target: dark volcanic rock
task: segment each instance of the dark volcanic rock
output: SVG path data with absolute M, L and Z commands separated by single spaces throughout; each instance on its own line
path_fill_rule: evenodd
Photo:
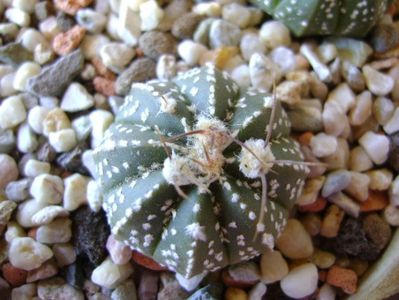
M 72 172 L 77 172 L 85 175 L 89 175 L 88 171 L 82 163 L 82 161 L 81 157 L 83 153 L 88 147 L 85 143 L 79 145 L 72 150 L 68 152 L 66 152 L 60 155 L 57 159 L 57 164 L 69 171 Z

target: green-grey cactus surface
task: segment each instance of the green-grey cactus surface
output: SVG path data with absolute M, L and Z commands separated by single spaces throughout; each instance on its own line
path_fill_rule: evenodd
M 114 122 L 107 131 L 103 142 L 95 151 L 94 157 L 104 198 L 103 206 L 113 233 L 120 240 L 172 270 L 188 278 L 209 271 L 252 258 L 273 247 L 276 238 L 285 226 L 289 211 L 302 189 L 308 168 L 301 164 L 291 164 L 287 161 L 302 161 L 303 157 L 297 143 L 290 136 L 290 125 L 286 113 L 276 100 L 275 116 L 268 145 L 262 144 L 266 137 L 274 100 L 272 96 L 264 93 L 240 88 L 228 75 L 210 66 L 190 70 L 170 81 L 151 81 L 145 84 L 134 84 Z M 265 170 L 267 183 L 267 200 L 264 206 L 261 205 L 263 186 L 258 175 Z M 258 156 L 270 158 L 269 162 L 261 162 L 246 150 L 243 144 L 250 148 L 254 145 L 260 145 Z M 252 170 L 259 165 L 263 167 L 256 172 Z M 259 218 L 263 209 L 264 218 Z
M 336 0 L 332 1 L 320 0 L 250 0 L 276 19 L 283 21 L 291 30 L 296 36 L 323 35 L 336 35 L 358 37 L 364 37 L 374 25 L 380 20 L 387 8 L 391 0 Z

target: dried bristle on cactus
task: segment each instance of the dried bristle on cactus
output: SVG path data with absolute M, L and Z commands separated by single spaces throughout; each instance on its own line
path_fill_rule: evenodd
M 277 19 L 285 23 L 296 36 L 327 35 L 336 35 L 358 37 L 364 37 L 369 31 L 382 17 L 388 6 L 392 1 L 388 0 L 336 0 L 332 1 L 320 0 L 250 0 L 255 4 Z
M 143 84 L 134 84 L 118 114 L 115 123 L 110 126 L 102 143 L 95 151 L 94 156 L 104 197 L 104 208 L 113 232 L 120 240 L 172 270 L 188 278 L 254 257 L 274 246 L 274 241 L 285 226 L 289 211 L 302 189 L 308 171 L 297 143 L 290 136 L 290 124 L 282 107 L 271 95 L 240 88 L 229 76 L 209 66 L 190 70 L 169 82 L 153 81 Z

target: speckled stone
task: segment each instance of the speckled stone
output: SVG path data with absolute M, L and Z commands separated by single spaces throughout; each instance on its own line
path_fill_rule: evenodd
M 162 54 L 176 54 L 176 41 L 174 37 L 170 34 L 158 31 L 150 31 L 141 35 L 139 41 L 139 45 L 144 54 L 150 58 L 154 59 L 158 59 Z

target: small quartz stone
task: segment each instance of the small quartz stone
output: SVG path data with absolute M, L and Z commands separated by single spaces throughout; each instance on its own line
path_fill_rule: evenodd
M 384 127 L 383 127 L 385 132 L 388 134 L 392 134 L 398 131 L 399 131 L 399 109 L 397 108 L 396 108 L 391 118 L 385 123 Z
M 348 120 L 345 114 L 342 110 L 340 106 L 336 102 L 330 101 L 332 102 L 327 102 L 324 107 L 323 114 L 322 113 L 324 126 L 326 134 L 337 136 L 341 135 L 344 130 L 346 125 L 348 122 Z
M 110 43 L 102 46 L 99 53 L 102 61 L 105 66 L 111 70 L 117 73 L 122 72 L 127 64 L 132 60 L 135 55 L 134 50 L 126 45 L 121 43 Z
M 223 6 L 222 11 L 222 15 L 223 19 L 232 23 L 235 24 L 241 28 L 245 28 L 249 25 L 251 17 L 251 13 L 247 6 L 244 6 L 237 3 L 231 3 Z
M 64 181 L 65 189 L 63 201 L 63 205 L 67 210 L 72 211 L 76 209 L 83 204 L 87 203 L 87 197 L 86 195 L 87 191 L 87 187 L 89 180 L 88 178 L 77 173 L 67 177 Z
M 367 172 L 368 177 L 370 178 L 370 181 L 369 185 L 370 189 L 378 191 L 383 191 L 388 190 L 393 180 L 393 175 L 391 171 L 387 169 L 377 169 Z
M 346 81 L 349 85 L 354 91 L 359 92 L 364 91 L 366 85 L 364 77 L 361 71 L 355 66 L 348 61 L 346 61 L 346 60 L 342 62 L 341 67 L 341 75 Z
M 243 34 L 243 35 L 240 42 L 240 47 L 243 58 L 247 61 L 249 61 L 251 57 L 254 53 L 258 53 L 262 54 L 265 53 L 266 49 L 264 45 L 257 34 L 252 32 L 250 32 Z
M 332 195 L 328 198 L 328 200 L 344 210 L 347 214 L 352 216 L 354 217 L 358 217 L 360 212 L 360 208 L 359 204 L 343 193 L 339 192 Z
M 46 162 L 42 162 L 35 159 L 29 159 L 25 165 L 23 173 L 28 177 L 35 177 L 39 175 L 49 173 L 51 168 L 51 166 L 50 164 Z
M 17 237 L 25 237 L 26 235 L 25 231 L 24 230 L 18 223 L 19 222 L 11 221 L 7 223 L 7 229 L 4 235 L 5 239 L 8 243 L 11 243 L 12 240 Z
M 396 207 L 392 205 L 388 205 L 384 210 L 383 216 L 385 221 L 392 226 L 399 226 L 399 208 Z
M 361 172 L 366 171 L 372 168 L 373 166 L 373 162 L 369 156 L 363 148 L 363 147 L 358 146 L 358 147 L 353 148 L 350 154 L 350 162 L 349 162 L 351 170 Z
M 22 179 L 17 181 L 13 181 L 8 184 L 7 185 L 5 189 L 5 194 L 7 198 L 8 199 L 17 202 L 19 202 L 28 198 L 29 194 L 29 190 L 31 182 L 31 180 L 29 179 Z
M 65 283 L 61 278 L 56 277 L 38 282 L 37 293 L 40 299 L 64 299 L 83 300 L 85 299 L 81 291 Z
M 32 216 L 32 221 L 35 225 L 39 226 L 40 225 L 46 225 L 52 222 L 55 218 L 62 217 L 66 217 L 69 215 L 69 211 L 64 208 L 60 206 L 52 205 L 48 205 L 50 206 L 45 207 L 37 212 Z
M 324 183 L 325 179 L 324 175 L 319 177 L 310 179 L 306 181 L 303 191 L 301 195 L 298 199 L 296 203 L 297 204 L 301 206 L 305 205 L 309 205 L 315 202 Z
M 351 125 L 356 126 L 362 125 L 371 115 L 372 113 L 372 103 L 373 105 L 372 97 L 371 93 L 369 91 L 365 91 L 356 97 L 356 101 L 355 106 L 351 109 L 349 119 Z
M 7 129 L 12 128 L 21 123 L 26 119 L 27 113 L 22 100 L 22 97 L 18 95 L 19 96 L 12 96 L 7 98 L 3 100 L 0 106 L 0 128 Z
M 85 87 L 79 83 L 75 82 L 69 85 L 62 98 L 60 108 L 66 112 L 76 112 L 88 109 L 94 105 L 94 100 L 93 96 L 89 94 Z
M 288 275 L 281 280 L 280 283 L 281 288 L 286 295 L 293 298 L 298 299 L 303 298 L 312 294 L 316 290 L 318 282 L 318 273 L 317 268 L 313 263 L 309 263 L 293 268 L 288 274 Z
M 37 137 L 30 127 L 27 123 L 23 123 L 18 129 L 17 134 L 17 149 L 23 153 L 30 153 L 34 152 L 37 148 L 39 144 Z
M 54 132 L 50 132 L 49 137 L 49 142 L 56 152 L 64 152 L 69 151 L 75 147 L 77 143 L 75 131 L 73 129 L 67 128 L 69 129 L 62 129 L 58 131 Z
M 338 145 L 337 138 L 334 136 L 328 135 L 324 133 L 320 133 L 316 135 L 314 135 L 311 139 L 310 144 L 313 154 L 317 157 L 325 157 L 330 155 L 334 153 L 337 149 Z
M 30 188 L 30 192 L 33 197 L 38 201 L 47 204 L 57 204 L 61 203 L 64 190 L 64 185 L 61 178 L 57 176 L 47 174 L 43 174 L 36 177 L 33 181 Z
M 234 280 L 238 282 L 255 282 L 259 280 L 260 276 L 260 271 L 258 265 L 253 262 L 240 262 L 242 263 L 235 264 L 228 267 L 227 272 L 228 270 L 228 275 Z
M 350 171 L 351 177 L 351 179 L 349 185 L 345 188 L 345 192 L 359 201 L 366 201 L 368 198 L 368 193 L 370 181 L 370 177 L 365 174 L 358 172 L 352 171 L 351 173 Z
M 19 66 L 19 67 L 15 74 L 15 76 L 13 82 L 13 86 L 16 90 L 21 91 L 26 91 L 27 89 L 27 84 L 29 79 L 39 74 L 41 70 L 41 68 L 37 63 L 31 62 L 26 62 Z
M 43 134 L 43 122 L 50 110 L 50 109 L 47 108 L 42 106 L 37 105 L 30 109 L 28 115 L 28 123 L 30 127 L 35 133 L 39 134 Z
M 194 42 L 190 40 L 185 40 L 178 45 L 178 53 L 188 65 L 196 65 L 199 61 L 202 55 L 207 51 L 206 47 L 199 43 Z
M 269 58 L 265 56 L 258 53 L 254 53 L 251 57 L 249 63 L 249 71 L 252 85 L 257 88 L 264 91 L 270 91 L 273 85 L 274 84 L 279 82 L 282 76 L 281 68 Z
M 209 38 L 210 46 L 214 49 L 225 46 L 236 46 L 240 43 L 241 32 L 240 28 L 236 25 L 227 21 L 222 20 L 218 19 L 211 23 L 209 34 Z
M 6 154 L 1 154 L 0 152 L 0 189 L 2 189 L 6 187 L 10 182 L 14 181 L 18 178 L 19 174 L 18 166 L 17 165 L 14 159 L 10 156 Z
M 64 243 L 62 244 L 57 244 L 53 245 L 52 249 L 58 266 L 63 267 L 71 264 L 75 262 L 76 258 L 76 254 L 74 249 L 72 245 L 68 243 Z
M 59 218 L 46 225 L 39 226 L 36 233 L 36 241 L 47 244 L 63 243 L 68 242 L 71 238 L 72 234 L 71 229 L 71 221 L 67 218 Z
M 172 55 L 164 54 L 159 57 L 156 67 L 156 75 L 158 79 L 163 80 L 168 80 L 173 78 L 177 73 L 176 59 L 174 55 Z
M 21 27 L 28 27 L 30 23 L 31 19 L 29 14 L 22 10 L 17 8 L 8 8 L 5 12 L 5 17 L 10 21 L 13 23 L 14 23 Z
M 261 257 L 260 265 L 261 271 L 261 278 L 262 282 L 268 284 L 279 281 L 287 275 L 289 271 L 288 265 L 286 261 L 278 250 L 268 251 L 264 253 Z
M 138 7 L 140 8 L 141 28 L 144 31 L 149 31 L 155 29 L 160 23 L 164 15 L 164 11 L 160 8 L 157 2 L 153 0 L 148 1 L 144 2 Z
M 277 247 L 282 253 L 285 256 L 292 259 L 296 259 L 307 258 L 311 256 L 314 250 L 311 238 L 310 236 L 301 223 L 295 219 L 289 219 L 285 228 L 280 236 L 277 240 Z
M 114 119 L 114 117 L 110 112 L 103 110 L 96 110 L 92 112 L 89 115 L 93 130 L 92 131 L 92 138 L 91 142 L 92 148 L 99 146 L 103 139 L 106 130 L 112 123 Z
M 40 266 L 43 262 L 47 260 L 53 256 L 51 249 L 44 245 L 28 237 L 17 237 L 19 238 L 14 238 L 11 242 L 9 253 L 9 258 L 12 265 L 19 268 L 26 270 L 31 270 L 35 269 Z
M 18 287 L 13 288 L 12 291 L 11 295 L 11 299 L 32 299 L 35 297 L 37 288 L 36 289 L 36 284 L 32 283 L 28 284 L 25 284 Z
M 328 174 L 328 176 L 327 176 L 321 193 L 322 197 L 328 197 L 333 194 L 341 191 L 347 187 L 350 183 L 351 179 L 351 175 L 349 171 L 345 170 L 338 170 Z
M 129 262 L 123 265 L 118 265 L 114 264 L 110 258 L 105 259 L 98 267 L 94 269 L 90 279 L 95 283 L 103 287 L 113 289 L 126 279 L 133 273 L 133 268 Z
M 374 94 L 378 96 L 384 96 L 388 94 L 393 90 L 394 84 L 394 80 L 393 78 L 378 71 L 367 65 L 365 65 L 362 69 L 366 82 L 368 89 Z
M 387 160 L 389 151 L 390 143 L 389 138 L 384 135 L 379 134 L 369 131 L 362 136 L 359 140 L 359 143 L 364 149 L 370 157 L 372 161 L 376 164 L 382 164 Z
M 327 101 L 331 101 L 337 103 L 341 110 L 346 113 L 347 112 L 355 105 L 355 101 L 356 99 L 354 93 L 346 83 L 342 83 L 329 93 Z
M 116 238 L 112 235 L 111 234 L 108 238 L 107 242 L 106 247 L 110 255 L 110 257 L 113 262 L 114 263 L 118 265 L 123 265 L 129 262 L 129 261 L 131 257 L 131 250 L 128 246 L 121 242 L 115 239 Z
M 291 43 L 291 38 L 289 30 L 282 22 L 278 21 L 266 21 L 262 26 L 259 33 L 260 38 L 267 48 L 272 49 L 276 48 L 280 46 L 289 46 Z
M 107 20 L 106 16 L 89 8 L 85 8 L 87 9 L 81 9 L 77 12 L 76 16 L 76 20 L 79 25 L 83 27 L 88 31 L 92 33 L 100 33 L 104 28 L 106 24 Z
M 16 215 L 16 219 L 21 226 L 24 227 L 33 227 L 34 223 L 32 222 L 32 218 L 34 214 L 35 214 L 42 209 L 47 206 L 47 203 L 40 202 L 35 199 L 31 199 L 25 201 L 19 205 L 17 211 Z

